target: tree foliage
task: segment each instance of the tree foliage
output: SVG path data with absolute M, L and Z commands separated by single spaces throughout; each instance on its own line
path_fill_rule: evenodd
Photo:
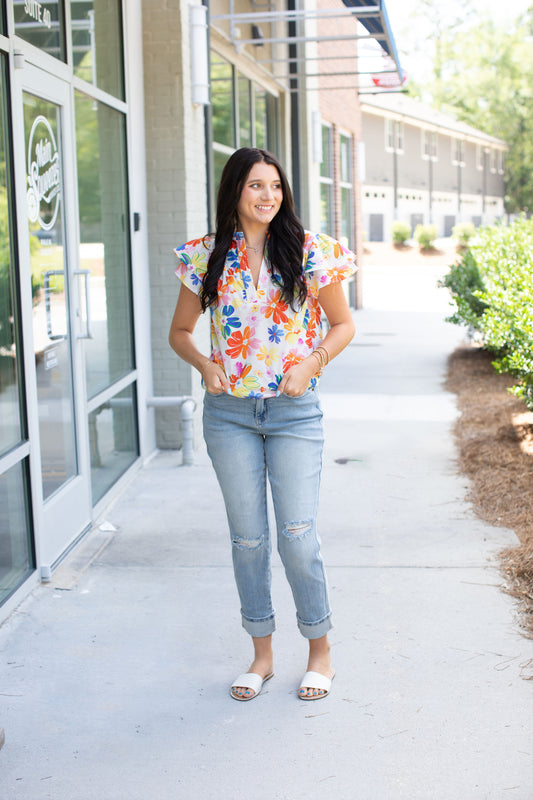
M 457 7 L 454 18 L 433 0 L 420 0 L 420 9 L 428 16 L 429 38 L 434 41 L 433 70 L 426 73 L 423 81 L 413 83 L 412 92 L 426 98 L 430 96 L 434 106 L 483 131 L 507 142 L 509 150 L 506 160 L 506 208 L 508 212 L 533 211 L 533 7 L 507 28 L 498 25 L 488 17 L 465 13 L 461 21 Z M 443 13 L 448 14 L 448 22 L 444 23 Z

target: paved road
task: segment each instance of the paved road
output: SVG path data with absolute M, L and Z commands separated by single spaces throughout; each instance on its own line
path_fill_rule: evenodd
M 514 622 L 512 601 L 500 591 L 494 554 L 515 539 L 511 532 L 486 525 L 475 517 L 465 500 L 466 479 L 456 473 L 451 426 L 456 415 L 454 398 L 441 388 L 446 359 L 461 333 L 443 322 L 448 298 L 435 288 L 436 266 L 368 268 L 365 279 L 366 310 L 356 313 L 357 338 L 324 375 L 322 393 L 327 433 L 320 524 L 336 622 L 331 638 L 337 675 L 331 696 L 317 703 L 302 703 L 295 695 L 305 664 L 305 642 L 297 634 L 292 603 L 278 560 L 273 573 L 278 620 L 276 676 L 253 703 L 238 704 L 227 695 L 230 681 L 248 665 L 249 641 L 240 627 L 223 509 L 205 452 L 199 450 L 195 467 L 180 467 L 176 453 L 162 453 L 140 472 L 105 514 L 118 531 L 95 530 L 49 585 L 39 588 L 0 630 L 2 718 L 7 741 L 0 755 L 0 800 L 211 800 L 493 800 L 533 798 L 531 686 L 533 643 L 521 637 Z

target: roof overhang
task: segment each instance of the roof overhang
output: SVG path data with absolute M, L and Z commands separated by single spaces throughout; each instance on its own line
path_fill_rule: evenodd
M 287 65 L 288 73 L 282 74 L 278 68 L 272 70 L 275 79 L 289 82 L 288 90 L 292 92 L 318 88 L 297 78 L 344 77 L 335 87 L 330 85 L 329 89 L 355 89 L 361 94 L 384 93 L 392 89 L 381 89 L 366 84 L 359 78 L 388 73 L 391 78 L 397 77 L 397 92 L 403 82 L 403 73 L 387 13 L 384 0 L 341 0 L 337 8 L 298 8 L 266 11 L 258 10 L 243 13 L 235 11 L 235 0 L 229 0 L 229 13 L 210 16 L 210 25 L 217 27 L 217 23 L 229 24 L 229 40 L 238 53 L 246 46 L 277 45 L 282 44 L 290 46 L 314 42 L 341 42 L 361 40 L 378 44 L 373 53 L 374 63 L 378 54 L 389 56 L 388 63 L 364 69 L 364 56 L 346 56 L 335 54 L 326 57 L 319 55 L 312 57 L 301 55 L 292 47 L 287 58 L 272 57 L 254 60 L 264 66 L 282 62 Z M 359 27 L 352 33 L 319 33 L 319 20 L 337 18 L 341 21 L 338 30 L 343 31 L 342 20 L 350 19 L 359 22 L 364 30 Z M 270 24 L 271 32 L 278 22 L 287 22 L 287 35 L 265 36 L 259 26 Z M 312 34 L 305 32 L 305 26 L 300 25 L 308 20 L 315 20 L 317 32 Z M 242 37 L 243 27 L 251 25 L 252 38 Z M 329 71 L 325 68 L 329 60 L 333 61 L 335 71 Z M 312 61 L 317 62 L 318 68 L 314 73 L 310 68 Z M 343 59 L 347 65 L 340 70 L 338 64 Z M 345 82 L 351 78 L 350 86 Z
M 401 84 L 403 77 L 403 73 L 395 41 L 390 24 L 384 0 L 343 0 L 344 6 L 357 9 L 361 12 L 364 8 L 369 14 L 359 16 L 359 21 L 366 29 L 379 43 L 382 48 L 393 60 L 398 72 L 398 76 Z

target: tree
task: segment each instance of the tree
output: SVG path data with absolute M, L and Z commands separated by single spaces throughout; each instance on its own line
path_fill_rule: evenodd
M 530 44 L 533 31 L 533 8 L 506 30 L 489 19 L 477 20 L 475 25 L 470 24 L 454 30 L 454 35 L 439 36 L 433 73 L 417 90 L 431 94 L 434 106 L 455 116 L 460 120 L 507 142 L 509 151 L 506 161 L 506 211 L 513 212 L 533 210 L 533 49 Z M 439 14 L 433 0 L 420 0 L 424 4 L 435 5 L 434 12 Z

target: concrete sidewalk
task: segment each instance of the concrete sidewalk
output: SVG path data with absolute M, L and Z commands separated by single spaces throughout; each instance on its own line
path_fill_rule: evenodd
M 533 797 L 531 683 L 533 643 L 518 634 L 511 600 L 500 591 L 494 554 L 515 539 L 513 533 L 479 522 L 465 501 L 466 479 L 455 472 L 452 426 L 456 400 L 441 389 L 446 357 L 460 340 L 460 332 L 444 322 L 448 296 L 436 287 L 435 267 L 370 267 L 365 276 L 366 310 L 356 313 L 357 339 L 329 369 L 321 384 L 327 436 L 319 523 L 336 619 L 331 638 L 337 675 L 330 698 L 305 704 L 295 696 L 306 662 L 306 644 L 296 631 L 292 599 L 275 555 L 274 590 L 278 617 L 276 674 L 258 700 L 240 704 L 229 698 L 228 685 L 248 664 L 251 645 L 240 624 L 224 510 L 205 452 L 200 450 L 194 467 L 178 467 L 179 454 L 163 452 L 136 476 L 105 514 L 117 533 L 96 529 L 55 575 L 51 585 L 39 587 L 0 630 L 2 715 L 7 741 L 0 755 L 0 800 L 310 800 L 472 800 Z

